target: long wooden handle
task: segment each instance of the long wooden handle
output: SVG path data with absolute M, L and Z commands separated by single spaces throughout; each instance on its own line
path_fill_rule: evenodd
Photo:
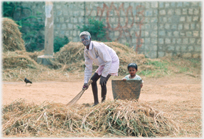
M 83 88 L 69 103 L 66 104 L 68 105 L 72 105 L 76 103 L 81 97 L 85 91 L 86 90 L 88 89 Z M 93 81 L 91 80 L 87 83 L 88 87 Z

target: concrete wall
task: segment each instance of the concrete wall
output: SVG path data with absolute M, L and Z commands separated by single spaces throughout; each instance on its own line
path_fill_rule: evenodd
M 201 57 L 201 38 L 202 34 L 201 29 L 201 2 L 137 2 L 131 1 L 133 2 L 54 2 L 54 36 L 67 36 L 70 41 L 76 42 L 80 41 L 78 36 L 80 32 L 77 27 L 82 25 L 88 23 L 88 18 L 95 17 L 95 19 L 103 21 L 106 26 L 107 32 L 107 38 L 111 41 L 116 41 L 134 48 L 138 53 L 142 53 L 149 57 L 153 58 L 162 57 L 168 55 L 179 55 L 183 57 L 196 58 Z M 43 2 L 24 2 L 25 6 L 30 6 L 34 12 L 45 12 L 44 6 L 45 6 Z

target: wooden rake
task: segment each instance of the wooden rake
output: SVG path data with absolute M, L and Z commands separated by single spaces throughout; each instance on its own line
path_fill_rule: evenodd
M 65 105 L 70 106 L 76 103 L 81 97 L 85 91 L 86 90 L 88 90 L 83 88 L 70 102 Z M 91 80 L 87 83 L 88 87 L 93 81 Z

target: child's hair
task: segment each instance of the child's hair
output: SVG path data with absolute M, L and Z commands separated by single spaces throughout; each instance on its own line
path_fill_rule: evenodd
M 128 68 L 128 71 L 130 67 L 132 67 L 136 69 L 137 71 L 138 67 L 137 69 L 137 64 L 133 63 L 132 63 L 128 64 L 127 70 Z

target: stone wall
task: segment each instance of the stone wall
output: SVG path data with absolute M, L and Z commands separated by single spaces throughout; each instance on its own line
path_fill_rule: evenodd
M 54 36 L 67 36 L 70 41 L 76 42 L 80 41 L 78 36 L 80 32 L 77 26 L 81 26 L 88 23 L 88 19 L 92 17 L 98 20 L 103 21 L 106 26 L 107 32 L 107 39 L 110 41 L 116 41 L 134 48 L 137 53 L 142 53 L 149 57 L 154 58 L 166 56 L 179 55 L 183 57 L 191 57 L 196 58 L 201 57 L 201 34 L 202 36 L 201 27 L 201 2 L 135 2 L 90 2 L 54 2 Z M 36 12 L 45 12 L 44 3 L 36 2 L 25 2 L 24 4 L 31 7 Z

